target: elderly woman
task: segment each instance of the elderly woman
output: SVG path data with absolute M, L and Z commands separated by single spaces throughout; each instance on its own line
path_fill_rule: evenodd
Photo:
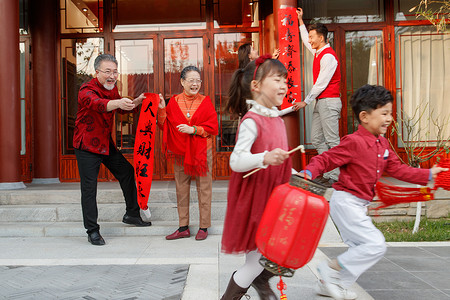
M 173 96 L 166 107 L 164 99 L 160 99 L 158 114 L 158 125 L 163 131 L 163 142 L 164 150 L 175 156 L 174 173 L 176 186 L 177 204 L 179 219 L 179 228 L 173 233 L 165 237 L 170 240 L 189 237 L 189 210 L 190 188 L 191 179 L 195 177 L 196 181 L 200 215 L 199 231 L 196 236 L 196 240 L 205 240 L 208 234 L 207 228 L 211 226 L 212 172 L 212 136 L 218 135 L 218 124 L 216 112 L 210 98 L 199 94 L 201 83 L 200 70 L 192 65 L 183 69 L 181 73 L 181 84 L 184 90 L 181 94 Z

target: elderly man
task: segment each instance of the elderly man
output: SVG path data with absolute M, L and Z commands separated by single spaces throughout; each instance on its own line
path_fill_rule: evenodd
M 132 111 L 136 111 L 136 107 L 140 105 L 145 97 L 142 93 L 138 98 L 131 100 L 127 98 L 121 98 L 115 85 L 118 78 L 117 61 L 113 55 L 103 54 L 96 58 L 94 65 L 96 77 L 81 86 L 78 96 L 78 110 L 75 125 L 73 142 L 80 176 L 81 194 L 81 200 L 84 225 L 87 231 L 89 242 L 94 245 L 104 245 L 105 241 L 99 233 L 100 228 L 97 222 L 98 214 L 96 199 L 97 189 L 97 178 L 102 162 L 119 181 L 126 203 L 126 212 L 123 218 L 123 223 L 139 226 L 150 226 L 152 222 L 144 222 L 140 215 L 140 209 L 137 202 L 137 193 L 134 175 L 134 170 L 132 166 L 117 149 L 111 137 L 115 109 L 120 113 L 128 113 Z
M 304 100 L 293 105 L 298 109 L 303 108 L 315 100 L 315 104 L 312 118 L 311 135 L 312 143 L 315 149 L 321 154 L 329 149 L 338 145 L 340 141 L 339 132 L 339 120 L 342 107 L 342 103 L 340 97 L 340 81 L 341 77 L 338 59 L 334 51 L 327 42 L 328 31 L 325 25 L 319 23 L 311 24 L 309 34 L 303 21 L 303 11 L 300 7 L 297 11 L 300 28 L 301 38 L 306 49 L 314 55 L 313 68 L 313 86 L 310 92 Z M 339 171 L 337 168 L 324 174 L 318 182 L 329 187 L 338 180 Z

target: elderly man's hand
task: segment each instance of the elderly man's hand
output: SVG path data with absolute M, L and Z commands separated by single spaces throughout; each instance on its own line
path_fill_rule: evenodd
M 134 109 L 135 107 L 135 105 L 132 100 L 131 100 L 127 98 L 121 98 L 123 99 L 116 100 L 117 102 L 118 108 L 123 109 L 121 110 L 129 111 Z

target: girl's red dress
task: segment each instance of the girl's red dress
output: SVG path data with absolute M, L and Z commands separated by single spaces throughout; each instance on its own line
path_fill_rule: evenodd
M 258 226 L 268 200 L 274 188 L 289 181 L 291 173 L 291 160 L 289 157 L 282 165 L 276 166 L 269 166 L 244 179 L 242 178 L 247 172 L 244 173 L 232 172 L 229 184 L 228 197 L 228 201 L 222 240 L 222 251 L 226 253 L 245 253 L 256 249 L 255 237 Z M 258 135 L 250 151 L 255 154 L 280 148 L 287 151 L 288 145 L 285 125 L 280 117 L 268 117 L 259 115 L 250 111 L 244 117 L 242 121 L 248 118 L 253 119 L 256 123 Z

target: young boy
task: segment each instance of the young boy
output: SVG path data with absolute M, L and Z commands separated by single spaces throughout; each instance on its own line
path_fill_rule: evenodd
M 439 172 L 449 170 L 434 166 L 430 169 L 418 169 L 402 164 L 390 147 L 387 139 L 383 137 L 392 121 L 392 104 L 393 98 L 390 92 L 381 86 L 365 85 L 356 91 L 351 99 L 352 109 L 360 125 L 357 131 L 352 134 L 343 137 L 339 145 L 320 155 L 314 157 L 306 168 L 308 176 L 314 179 L 319 175 L 336 168 L 340 168 L 339 180 L 332 186 L 335 190 L 330 200 L 330 214 L 341 235 L 344 242 L 349 246 L 348 250 L 329 262 L 325 261 L 319 264 L 317 268 L 321 278 L 318 283 L 317 290 L 319 294 L 332 297 L 336 299 L 356 299 L 357 295 L 348 289 L 357 279 L 360 275 L 371 267 L 382 258 L 386 250 L 385 240 L 383 235 L 373 224 L 367 213 L 367 207 L 375 194 L 375 185 L 384 172 L 395 178 L 408 182 L 423 185 L 436 176 Z

